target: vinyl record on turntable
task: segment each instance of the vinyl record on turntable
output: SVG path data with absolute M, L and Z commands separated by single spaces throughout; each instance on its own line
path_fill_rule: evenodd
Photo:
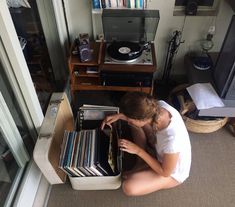
M 142 53 L 141 46 L 137 43 L 131 42 L 127 42 L 122 41 L 118 42 L 114 42 L 108 46 L 107 51 L 110 57 L 115 60 L 125 61 L 129 61 L 136 60 Z

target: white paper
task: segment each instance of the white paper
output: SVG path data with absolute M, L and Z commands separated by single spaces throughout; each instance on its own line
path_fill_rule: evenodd
M 198 83 L 186 88 L 189 93 L 197 108 L 198 109 L 206 109 L 214 107 L 223 107 L 224 105 L 224 104 L 214 89 L 210 83 Z

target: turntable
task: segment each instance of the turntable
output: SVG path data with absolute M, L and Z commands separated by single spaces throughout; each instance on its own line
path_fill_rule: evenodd
M 104 35 L 105 43 L 106 41 L 105 47 L 104 64 L 124 64 L 147 65 L 153 65 L 154 59 L 153 42 L 156 32 L 159 20 L 159 10 L 139 10 L 117 9 L 104 9 L 102 15 L 102 19 Z
M 107 45 L 104 62 L 108 64 L 134 64 L 153 65 L 153 60 L 151 46 L 149 43 L 142 45 L 138 43 L 132 42 L 120 41 L 118 42 L 114 41 L 113 43 L 107 44 Z

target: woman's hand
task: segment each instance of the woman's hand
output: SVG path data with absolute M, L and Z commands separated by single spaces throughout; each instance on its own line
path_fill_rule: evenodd
M 135 154 L 138 155 L 142 149 L 142 148 L 139 147 L 139 146 L 132 142 L 128 140 L 124 139 L 120 139 L 119 142 L 120 150 L 127 152 L 131 154 Z
M 101 129 L 103 130 L 105 126 L 106 125 L 108 125 L 111 129 L 112 127 L 112 125 L 110 125 L 114 122 L 115 122 L 120 119 L 125 120 L 125 116 L 121 113 L 118 113 L 120 114 L 116 114 L 107 116 L 106 117 L 103 121 L 101 125 Z

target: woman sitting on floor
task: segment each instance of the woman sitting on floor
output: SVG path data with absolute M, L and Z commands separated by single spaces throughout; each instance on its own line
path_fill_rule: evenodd
M 191 148 L 189 136 L 186 128 L 181 116 L 178 111 L 164 101 L 157 101 L 150 95 L 140 92 L 129 92 L 124 95 L 120 104 L 120 113 L 118 114 L 108 116 L 102 121 L 101 129 L 103 129 L 105 125 L 111 126 L 112 123 L 118 120 L 126 120 L 131 127 L 132 137 L 135 142 L 131 142 L 128 138 L 123 138 L 119 140 L 119 145 L 121 150 L 128 153 L 137 155 L 137 162 L 135 167 L 130 171 L 125 173 L 123 177 L 124 179 L 122 185 L 123 190 L 126 195 L 137 196 L 147 194 L 158 190 L 171 188 L 179 185 L 185 181 L 188 178 L 191 164 Z

